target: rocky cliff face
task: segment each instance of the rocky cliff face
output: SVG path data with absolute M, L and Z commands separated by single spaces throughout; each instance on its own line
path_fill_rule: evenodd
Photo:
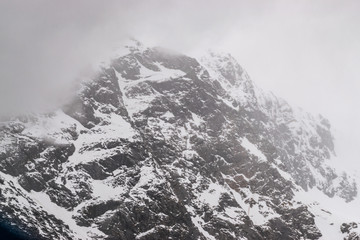
M 309 206 L 297 198 L 297 193 L 317 189 L 330 197 L 339 197 L 348 202 L 352 201 L 357 195 L 356 183 L 345 173 L 338 173 L 326 164 L 334 153 L 334 145 L 329 122 L 321 116 L 313 116 L 301 110 L 293 108 L 283 100 L 263 91 L 254 84 L 241 66 L 230 55 L 210 53 L 200 60 L 161 48 L 147 48 L 137 43 L 127 47 L 128 53 L 112 60 L 110 64 L 103 65 L 92 81 L 84 81 L 75 99 L 63 108 L 48 114 L 18 117 L 4 123 L 1 129 L 0 164 L 0 177 L 2 221 L 15 224 L 34 239 L 318 239 L 323 235 L 315 221 L 315 216 Z

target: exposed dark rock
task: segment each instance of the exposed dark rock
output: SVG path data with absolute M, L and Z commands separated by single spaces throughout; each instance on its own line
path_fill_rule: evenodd
M 33 190 L 37 192 L 39 192 L 45 189 L 45 182 L 40 173 L 36 172 L 28 172 L 30 173 L 25 173 L 25 174 L 19 177 L 19 183 L 24 189 L 28 191 Z
M 358 224 L 354 222 L 350 222 L 352 223 L 343 223 L 340 227 L 341 232 L 344 233 L 350 233 L 351 230 L 357 228 L 358 228 Z

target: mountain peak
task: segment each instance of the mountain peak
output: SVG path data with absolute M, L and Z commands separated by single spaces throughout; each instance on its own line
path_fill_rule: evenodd
M 143 43 L 138 40 L 134 38 L 129 38 L 127 42 L 126 40 L 123 44 L 124 47 L 130 50 L 130 52 L 141 51 L 143 51 L 147 49 L 147 48 Z
M 235 85 L 238 81 L 242 81 L 243 79 L 244 70 L 243 69 L 233 57 L 228 53 L 222 53 L 224 52 L 217 53 L 211 50 L 209 50 L 206 55 L 201 58 L 201 62 L 208 67 L 217 72 L 221 74 L 221 76 L 218 76 L 228 81 L 231 85 Z
M 76 98 L 69 104 L 54 112 L 8 123 L 0 129 L 0 179 L 1 199 L 0 208 L 9 222 L 13 222 L 37 239 L 264 239 L 318 239 L 327 232 L 329 226 L 340 229 L 342 215 L 334 209 L 327 208 L 326 200 L 314 205 L 313 191 L 325 199 L 334 199 L 344 205 L 357 197 L 357 186 L 351 177 L 333 170 L 327 163 L 332 155 L 333 146 L 332 137 L 328 123 L 309 114 L 295 110 L 285 101 L 258 88 L 243 69 L 231 55 L 211 53 L 200 60 L 161 48 L 144 47 L 141 43 L 134 41 L 125 48 L 127 52 L 112 58 L 108 65 L 102 67 L 93 79 L 84 83 Z M 317 225 L 318 220 L 326 223 Z

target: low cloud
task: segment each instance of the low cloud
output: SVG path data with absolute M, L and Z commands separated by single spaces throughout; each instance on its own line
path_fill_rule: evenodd
M 255 8 L 256 4 L 250 8 L 242 2 L 236 1 L 217 1 L 213 0 L 185 1 L 152 0 L 146 1 L 109 0 L 105 1 L 92 0 L 58 1 L 34 0 L 30 1 L 22 0 L 6 0 L 0 2 L 0 26 L 1 30 L 0 47 L 1 51 L 0 60 L 0 113 L 31 111 L 42 110 L 61 103 L 70 97 L 69 93 L 76 79 L 88 72 L 89 66 L 108 54 L 124 40 L 130 37 L 134 37 L 151 45 L 160 45 L 189 53 L 194 52 L 203 46 L 214 46 L 223 41 L 239 20 L 239 13 L 243 18 L 255 11 L 260 10 L 264 7 Z
M 358 143 L 360 112 L 358 108 L 359 97 L 360 31 L 358 24 L 360 20 L 360 3 L 354 0 L 343 1 L 337 0 L 296 1 L 281 0 L 267 1 L 262 0 L 246 1 L 228 0 L 220 1 L 212 0 L 182 1 L 160 0 L 109 0 L 105 1 L 93 0 L 59 1 L 35 0 L 5 0 L 0 2 L 0 27 L 1 31 L 0 46 L 0 114 L 6 113 L 44 110 L 61 104 L 69 99 L 78 79 L 88 77 L 92 64 L 109 55 L 125 38 L 134 37 L 150 45 L 161 45 L 192 55 L 205 50 L 209 47 L 232 53 L 260 86 L 273 91 L 293 103 L 313 112 L 318 112 L 330 118 L 335 129 L 339 150 L 355 164 L 360 150 L 350 146 Z

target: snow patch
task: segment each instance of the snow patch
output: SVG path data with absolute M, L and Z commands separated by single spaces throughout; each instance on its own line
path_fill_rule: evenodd
M 241 139 L 241 145 L 251 153 L 249 154 L 251 154 L 257 157 L 261 161 L 267 161 L 267 159 L 265 155 L 260 151 L 256 145 L 252 143 L 245 137 Z
M 104 180 L 93 180 L 92 184 L 91 185 L 93 189 L 93 193 L 94 199 L 104 200 L 108 200 L 113 199 L 118 196 L 121 195 L 126 192 L 126 189 L 125 188 L 120 186 L 116 187 L 110 185 Z
M 193 123 L 198 127 L 203 123 L 205 122 L 200 116 L 192 112 L 191 111 Z
M 105 237 L 106 235 L 100 231 L 95 228 L 78 226 L 75 221 L 72 217 L 73 213 L 59 206 L 52 202 L 47 194 L 42 192 L 37 192 L 31 191 L 29 195 L 30 195 L 32 199 L 38 203 L 50 214 L 52 214 L 57 218 L 61 220 L 70 227 L 70 228 L 78 239 L 91 239 L 94 237 Z
M 205 226 L 205 223 L 203 219 L 197 215 L 196 216 L 195 209 L 193 207 L 185 205 L 185 206 L 187 210 L 191 215 L 191 219 L 193 223 L 198 229 L 200 232 L 206 239 L 211 240 L 216 240 L 216 238 L 208 233 L 203 227 L 204 224 Z
M 300 201 L 308 206 L 310 212 L 312 212 L 315 216 L 315 224 L 320 230 L 323 235 L 321 239 L 325 240 L 330 239 L 342 239 L 346 236 L 340 232 L 340 227 L 343 222 L 344 223 L 354 222 L 359 223 L 360 209 L 359 207 L 360 203 L 360 199 L 357 199 L 351 202 L 347 203 L 341 197 L 335 196 L 331 198 L 327 196 L 322 192 L 316 188 L 312 188 L 307 192 L 301 189 L 295 192 L 294 200 Z M 360 230 L 360 229 L 354 229 L 354 231 Z
M 222 193 L 226 191 L 221 185 L 214 183 L 210 183 L 208 189 L 200 194 L 199 199 L 200 201 L 205 203 L 212 207 L 215 207 L 219 205 L 219 201 Z

